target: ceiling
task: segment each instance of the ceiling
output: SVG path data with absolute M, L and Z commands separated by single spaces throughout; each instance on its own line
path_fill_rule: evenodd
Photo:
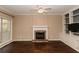
M 26 15 L 30 14 L 30 15 L 34 14 L 38 14 L 38 12 L 36 10 L 39 8 L 37 7 L 41 6 L 43 8 L 51 8 L 48 10 L 47 11 L 45 14 L 62 14 L 71 9 L 77 6 L 75 5 L 41 5 L 37 6 L 39 5 L 0 5 L 0 11 L 6 12 L 13 15 Z

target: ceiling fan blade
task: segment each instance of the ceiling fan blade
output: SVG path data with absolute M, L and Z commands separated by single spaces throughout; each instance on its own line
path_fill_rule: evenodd
M 45 8 L 45 10 L 52 10 L 52 8 Z

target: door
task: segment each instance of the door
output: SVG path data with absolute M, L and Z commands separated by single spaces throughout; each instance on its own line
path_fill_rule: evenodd
M 10 38 L 11 36 L 10 37 L 11 32 L 10 29 L 11 31 L 10 27 L 11 28 L 10 24 L 10 20 L 7 18 L 3 18 L 1 19 L 2 21 L 2 42 L 5 42 L 11 39 Z

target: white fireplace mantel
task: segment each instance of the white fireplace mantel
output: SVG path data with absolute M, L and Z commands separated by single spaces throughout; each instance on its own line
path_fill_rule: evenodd
M 33 40 L 35 40 L 35 31 L 40 30 L 45 30 L 46 32 L 46 36 L 45 36 L 47 40 L 48 38 L 48 26 L 33 26 Z
M 49 26 L 33 26 L 33 28 L 47 28 Z

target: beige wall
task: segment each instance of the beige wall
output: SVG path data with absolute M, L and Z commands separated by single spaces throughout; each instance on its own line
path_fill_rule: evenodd
M 62 16 L 58 15 L 17 15 L 19 16 L 15 16 L 13 20 L 13 38 L 14 40 L 19 39 L 19 40 L 22 39 L 20 40 L 28 39 L 26 40 L 32 39 L 32 26 L 34 25 L 38 25 L 36 26 L 41 25 L 47 25 L 48 27 L 48 38 L 51 39 L 59 39 L 60 34 L 62 31 Z

